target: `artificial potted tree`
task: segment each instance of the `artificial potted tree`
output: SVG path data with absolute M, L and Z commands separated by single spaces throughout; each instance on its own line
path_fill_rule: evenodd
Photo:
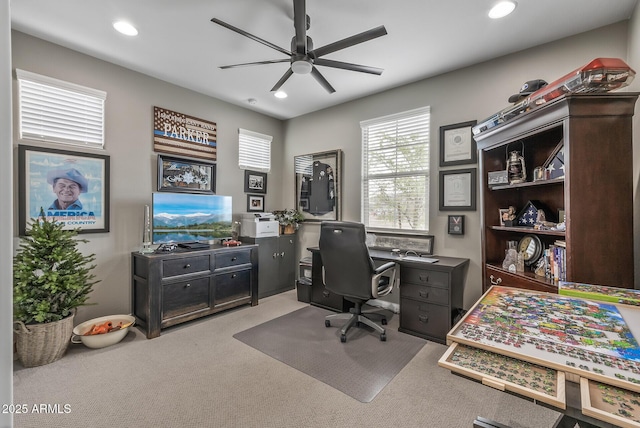
M 78 230 L 65 230 L 63 223 L 47 220 L 42 208 L 38 219 L 31 219 L 31 228 L 22 239 L 13 263 L 13 294 L 14 328 L 18 357 L 24 367 L 34 367 L 54 362 L 63 356 L 66 351 L 72 335 L 74 315 L 77 307 L 85 305 L 95 282 L 91 270 L 96 266 L 91 264 L 95 259 L 95 254 L 83 255 L 77 248 L 78 243 L 87 241 L 73 238 L 77 235 Z
M 304 216 L 299 210 L 295 209 L 286 209 L 279 211 L 274 211 L 275 218 L 279 223 L 281 230 L 282 234 L 293 234 L 298 228 L 300 222 L 304 220 Z

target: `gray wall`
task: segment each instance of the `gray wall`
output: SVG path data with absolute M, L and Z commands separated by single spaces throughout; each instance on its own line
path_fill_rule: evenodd
M 5 203 L 0 205 L 0 380 L 0 403 L 12 403 L 12 373 L 13 349 L 11 345 L 13 313 L 12 308 L 12 270 L 11 255 L 13 205 Z M 12 139 L 11 118 L 11 56 L 10 9 L 8 0 L 1 0 L 0 5 L 0 180 L 3 184 L 0 194 L 2 200 L 10 201 L 13 187 Z M 0 413 L 0 427 L 10 427 L 12 423 L 12 414 Z
M 627 23 L 623 22 L 586 33 L 431 78 L 331 108 L 289 120 L 285 129 L 285 153 L 284 166 L 287 171 L 293 171 L 293 157 L 297 155 L 341 148 L 344 152 L 343 166 L 343 220 L 360 220 L 361 134 L 359 121 L 431 105 L 431 136 L 430 233 L 435 236 L 435 254 L 462 257 L 471 259 L 465 289 L 465 307 L 471 306 L 481 294 L 482 275 L 479 210 L 472 212 L 457 212 L 466 216 L 464 236 L 447 235 L 447 215 L 455 212 L 439 212 L 438 207 L 439 126 L 474 120 L 480 121 L 508 106 L 508 96 L 517 92 L 525 81 L 540 78 L 550 82 L 598 57 L 627 57 Z M 319 230 L 318 224 L 304 224 L 301 231 L 301 255 L 305 255 L 307 247 L 317 245 Z M 284 181 L 285 205 L 293 206 L 295 196 L 292 181 Z
M 104 151 L 91 151 L 109 155 L 111 161 L 110 233 L 82 235 L 91 242 L 82 245 L 82 251 L 96 253 L 96 274 L 100 281 L 89 300 L 98 304 L 80 308 L 75 323 L 91 318 L 109 314 L 130 312 L 130 252 L 141 248 L 143 206 L 151 203 L 151 197 L 156 185 L 156 156 L 153 151 L 152 134 L 153 106 L 159 106 L 214 122 L 218 129 L 217 194 L 232 195 L 234 213 L 246 212 L 246 197 L 243 184 L 244 172 L 237 167 L 237 128 L 244 128 L 273 136 L 272 151 L 272 171 L 268 176 L 265 206 L 268 211 L 281 208 L 282 193 L 279 185 L 285 178 L 282 174 L 283 144 L 282 121 L 202 95 L 21 33 L 14 31 L 12 35 L 12 67 L 21 69 L 106 91 L 106 142 Z M 18 141 L 17 115 L 14 115 L 14 148 L 19 144 L 42 145 L 27 141 Z M 17 82 L 14 75 L 14 112 L 17 112 Z M 18 215 L 16 209 L 14 225 L 16 232 Z M 14 206 L 18 207 L 18 195 L 14 196 Z M 48 146 L 74 150 L 74 147 Z
M 430 192 L 431 234 L 435 235 L 436 254 L 471 258 L 465 291 L 465 306 L 469 307 L 481 294 L 481 257 L 479 212 L 459 212 L 466 215 L 466 232 L 463 237 L 446 234 L 447 212 L 438 211 L 438 190 L 439 126 L 476 119 L 481 120 L 507 106 L 507 98 L 527 80 L 542 78 L 549 82 L 599 56 L 628 58 L 628 30 L 637 28 L 636 19 L 629 23 L 624 22 L 428 79 L 284 122 L 211 98 L 17 32 L 13 32 L 13 68 L 19 68 L 107 91 L 107 138 L 104 153 L 111 155 L 111 233 L 83 235 L 91 241 L 82 250 L 96 253 L 98 266 L 96 273 L 101 280 L 91 298 L 99 305 L 82 308 L 78 315 L 78 321 L 106 314 L 130 311 L 129 253 L 140 247 L 143 204 L 149 204 L 156 179 L 155 155 L 152 149 L 152 106 L 157 105 L 216 122 L 219 128 L 218 193 L 234 196 L 234 213 L 245 212 L 246 200 L 243 191 L 243 172 L 236 167 L 237 151 L 237 128 L 242 127 L 274 136 L 273 164 L 266 201 L 266 210 L 294 207 L 293 160 L 294 155 L 337 149 L 343 149 L 343 220 L 360 220 L 360 121 L 428 105 L 432 108 L 432 176 Z M 306 256 L 306 247 L 317 245 L 318 224 L 304 224 L 299 235 L 299 256 Z M 636 150 L 634 173 L 637 190 L 638 154 Z M 18 219 L 15 209 L 14 231 Z M 14 136 L 14 148 L 19 143 Z M 14 207 L 19 202 L 15 194 Z

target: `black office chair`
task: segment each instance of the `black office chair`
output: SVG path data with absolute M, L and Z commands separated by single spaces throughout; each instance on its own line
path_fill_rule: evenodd
M 322 222 L 319 243 L 320 253 L 323 265 L 323 281 L 326 289 L 343 297 L 356 305 L 348 313 L 334 314 L 325 317 L 325 326 L 330 328 L 332 320 L 348 320 L 341 330 L 340 342 L 346 342 L 346 331 L 355 324 L 359 326 L 361 322 L 380 333 L 380 341 L 386 341 L 385 329 L 368 318 L 362 311 L 363 304 L 369 300 L 389 294 L 399 280 L 399 267 L 395 262 L 389 262 L 376 268 L 370 256 L 365 242 L 366 236 L 364 225 L 360 223 L 328 221 Z M 386 318 L 383 317 L 381 323 L 386 326 Z

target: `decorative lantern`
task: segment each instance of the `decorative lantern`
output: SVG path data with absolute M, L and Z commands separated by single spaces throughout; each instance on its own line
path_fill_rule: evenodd
M 506 163 L 507 168 L 508 179 L 510 184 L 522 183 L 526 181 L 526 172 L 524 156 L 523 158 L 518 151 L 512 151 Z

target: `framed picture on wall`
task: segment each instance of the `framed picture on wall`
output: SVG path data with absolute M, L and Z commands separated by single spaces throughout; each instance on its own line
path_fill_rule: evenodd
M 472 121 L 454 124 L 440 127 L 440 167 L 467 164 L 472 164 L 477 162 L 477 146 L 472 133 L 472 127 L 476 125 L 477 121 Z
M 65 229 L 79 229 L 79 233 L 100 233 L 109 231 L 109 180 L 110 158 L 106 155 L 92 154 L 47 148 L 19 145 L 18 163 L 19 208 L 19 234 L 25 236 L 28 222 L 40 216 L 41 209 L 49 221 L 62 222 Z
M 245 170 L 245 182 L 244 193 L 260 193 L 267 194 L 267 173 Z
M 246 207 L 247 212 L 264 212 L 264 195 L 253 195 L 249 194 L 247 197 L 247 209 Z
M 441 211 L 453 211 L 457 210 L 476 211 L 476 168 L 469 169 L 449 170 L 439 172 L 439 207 Z
M 216 171 L 216 164 L 203 161 L 186 158 L 158 155 L 158 191 L 182 192 L 197 193 L 215 193 Z
M 342 150 L 331 151 L 294 156 L 294 170 L 296 181 L 296 208 L 303 213 L 305 221 L 318 222 L 326 220 L 341 220 L 341 174 Z

